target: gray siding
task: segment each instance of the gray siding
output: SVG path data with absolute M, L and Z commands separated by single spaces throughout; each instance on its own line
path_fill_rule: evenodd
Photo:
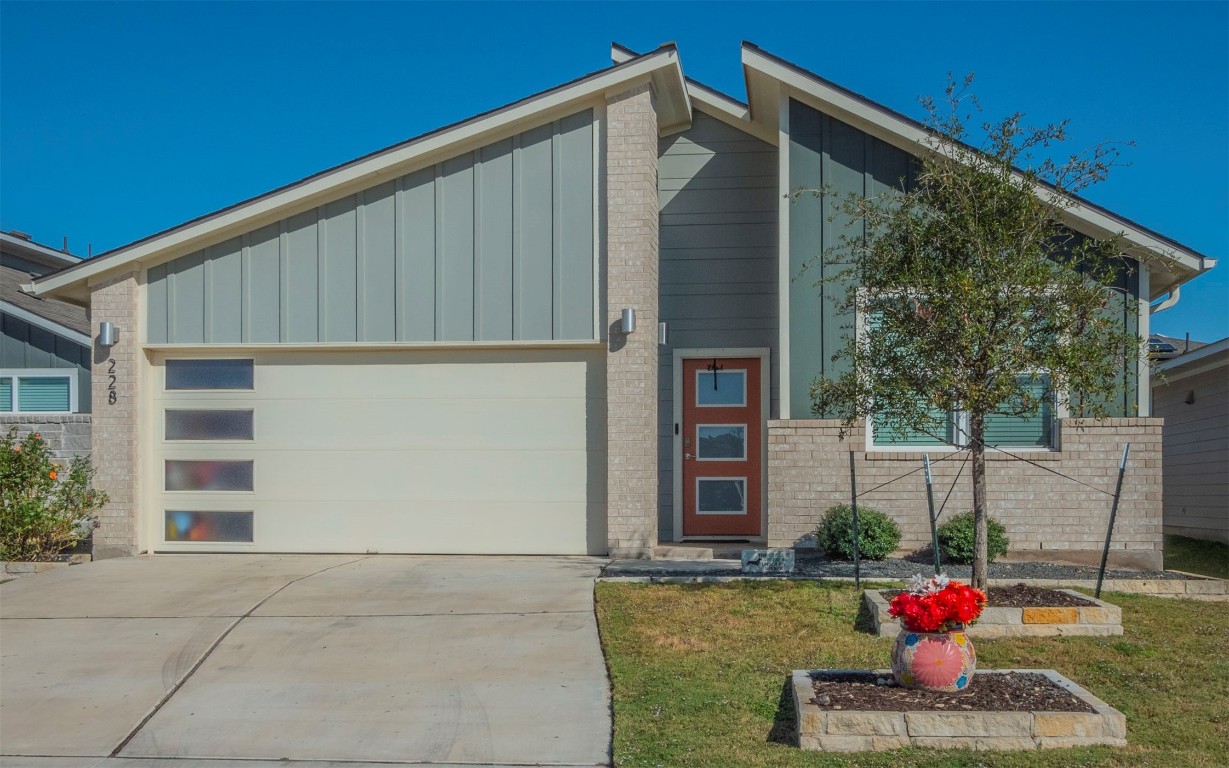
M 84 413 L 91 412 L 90 370 L 92 350 L 51 332 L 0 311 L 0 369 L 77 369 L 78 411 Z
M 847 284 L 823 278 L 842 271 L 845 265 L 821 263 L 823 251 L 836 245 L 843 235 L 862 235 L 839 221 L 829 221 L 836 201 L 847 195 L 873 196 L 914 183 L 915 164 L 908 153 L 792 99 L 789 114 L 789 189 L 831 189 L 836 194 L 821 198 L 807 194 L 791 205 L 789 227 L 789 264 L 790 412 L 782 418 L 804 419 L 813 417 L 809 386 L 816 378 L 840 376 L 848 364 L 834 358 L 853 329 L 853 318 L 837 311 L 837 304 L 844 296 Z M 1116 382 L 1116 393 L 1106 403 L 1109 416 L 1132 417 L 1137 415 L 1137 372 L 1134 360 L 1125 361 Z M 1138 318 L 1123 293 L 1138 298 L 1139 278 L 1137 269 L 1123 269 L 1114 285 L 1119 291 L 1110 295 L 1107 311 L 1133 331 L 1138 328 Z
M 820 198 L 807 194 L 791 206 L 789 226 L 790 386 L 790 412 L 782 418 L 811 418 L 810 384 L 818 377 L 839 375 L 845 364 L 831 360 L 852 331 L 853 319 L 838 312 L 836 304 L 843 296 L 847 285 L 834 281 L 821 282 L 824 278 L 845 268 L 841 264 L 823 265 L 821 258 L 824 250 L 837 244 L 843 235 L 860 233 L 850 232 L 847 225 L 827 220 L 833 213 L 834 201 L 849 194 L 873 196 L 907 183 L 913 166 L 907 153 L 792 99 L 790 103 L 789 189 L 831 188 L 837 195 Z
M 1156 386 L 1153 393 L 1153 415 L 1164 418 L 1163 439 L 1163 524 L 1165 533 L 1229 543 L 1229 353 L 1220 353 L 1218 367 L 1210 370 Z
M 663 541 L 673 538 L 673 350 L 692 348 L 765 347 L 771 350 L 770 381 L 770 417 L 777 418 L 779 392 L 777 225 L 778 215 L 777 148 L 697 111 L 691 129 L 661 140 L 659 152 L 660 246 L 660 317 L 669 325 L 669 345 L 659 349 L 659 536 Z
M 148 270 L 148 340 L 152 343 L 271 343 L 592 339 L 594 335 L 594 172 L 592 112 L 585 111 L 333 202 Z

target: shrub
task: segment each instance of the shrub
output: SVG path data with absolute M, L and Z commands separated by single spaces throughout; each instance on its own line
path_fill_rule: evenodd
M 941 551 L 950 559 L 958 563 L 967 564 L 972 563 L 974 556 L 974 513 L 970 511 L 953 517 L 938 527 L 938 535 Z M 994 518 L 989 517 L 987 521 L 988 535 L 988 562 L 994 562 L 997 556 L 1006 554 L 1009 543 L 1004 526 Z
M 89 488 L 94 472 L 88 458 L 74 458 L 66 469 L 52 459 L 40 435 L 34 432 L 19 440 L 15 426 L 0 441 L 0 560 L 45 561 L 54 559 L 63 550 L 73 547 L 97 525 L 94 513 L 107 502 L 107 494 Z
M 901 533 L 897 524 L 884 514 L 874 509 L 859 507 L 859 554 L 861 558 L 872 560 L 883 560 L 895 550 L 901 538 Z M 816 532 L 816 540 L 828 558 L 853 560 L 853 515 L 850 505 L 841 504 L 827 510 Z

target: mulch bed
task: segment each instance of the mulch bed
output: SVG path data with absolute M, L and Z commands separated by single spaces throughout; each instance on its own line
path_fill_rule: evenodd
M 975 675 L 968 687 L 960 693 L 938 693 L 904 688 L 896 685 L 892 679 L 865 673 L 834 673 L 812 674 L 815 696 L 811 701 L 824 710 L 904 712 L 909 711 L 1005 711 L 1016 712 L 1048 711 L 1096 713 L 1095 709 L 1040 673 L 1012 673 Z M 891 684 L 879 684 L 878 680 L 891 681 Z
M 1021 583 L 1008 587 L 990 587 L 986 590 L 988 606 L 1017 608 L 1032 607 L 1064 607 L 1095 606 L 1094 602 L 1056 590 L 1031 586 Z M 889 601 L 903 592 L 903 590 L 884 590 L 881 594 Z

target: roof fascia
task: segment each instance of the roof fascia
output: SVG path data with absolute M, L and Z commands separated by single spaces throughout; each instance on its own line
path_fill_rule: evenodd
M 706 114 L 774 146 L 778 144 L 778 132 L 752 121 L 748 105 L 716 89 L 706 85 L 690 77 L 685 77 L 685 83 L 688 96 L 694 107 L 698 108 Z M 611 59 L 617 64 L 625 62 L 639 55 L 629 48 L 613 41 L 611 47 Z
M 17 237 L 7 233 L 0 232 L 0 243 L 9 251 L 34 261 L 42 261 L 49 266 L 60 267 L 78 264 L 83 260 L 75 256 L 32 241 Z
M 1227 337 L 1160 363 L 1156 366 L 1158 370 L 1167 372 L 1172 371 L 1178 371 L 1186 366 L 1205 360 L 1209 357 L 1229 350 L 1229 337 Z M 1174 376 L 1168 376 L 1169 380 L 1173 380 Z
M 916 155 L 927 150 L 928 131 L 918 123 L 886 107 L 826 82 L 744 42 L 742 49 L 742 60 L 744 67 L 776 80 L 789 87 L 793 96 L 892 145 Z M 1120 234 L 1131 244 L 1171 262 L 1182 270 L 1176 275 L 1183 282 L 1215 266 L 1216 260 L 1166 241 L 1111 213 L 1082 200 L 1066 196 L 1072 207 L 1064 208 L 1065 223 L 1089 236 L 1103 238 Z
M 640 57 L 448 127 L 442 128 L 205 216 L 35 280 L 31 292 L 35 295 L 80 299 L 89 292 L 86 287 L 122 270 L 135 271 L 167 261 L 354 191 L 373 186 L 470 146 L 477 146 L 527 128 L 543 119 L 612 95 L 642 81 L 678 88 L 673 100 L 683 112 L 666 113 L 669 124 L 691 120 L 678 53 L 674 46 L 665 46 Z
M 75 330 L 5 301 L 0 300 L 0 311 L 1 311 L 23 321 L 88 348 L 92 348 L 93 343 L 90 337 Z

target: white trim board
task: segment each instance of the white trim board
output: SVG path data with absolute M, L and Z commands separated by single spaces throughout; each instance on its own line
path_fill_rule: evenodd
M 92 348 L 93 342 L 89 336 L 55 322 L 5 301 L 0 300 L 0 310 L 16 318 L 88 348 Z
M 720 358 L 758 358 L 760 362 L 761 394 L 761 476 L 761 525 L 760 538 L 766 538 L 769 509 L 767 504 L 768 438 L 767 422 L 771 416 L 770 405 L 770 378 L 771 350 L 766 347 L 749 348 L 708 348 L 674 349 L 672 355 L 673 401 L 672 424 L 679 426 L 677 430 L 672 429 L 673 444 L 672 453 L 672 516 L 673 520 L 672 541 L 681 543 L 684 539 L 682 528 L 682 420 L 683 397 L 682 360 L 687 359 Z M 718 538 L 722 537 L 693 537 L 688 538 Z

